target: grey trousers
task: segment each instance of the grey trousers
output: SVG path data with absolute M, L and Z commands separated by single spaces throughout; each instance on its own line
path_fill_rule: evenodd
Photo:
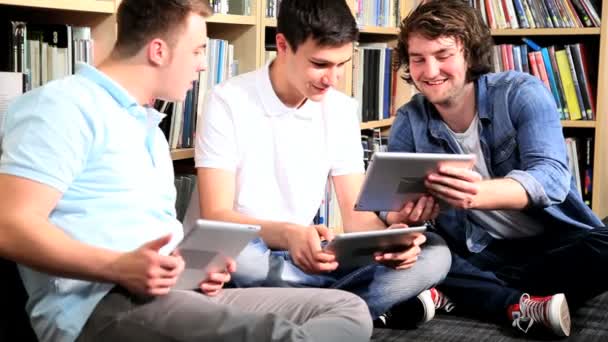
M 372 331 L 372 322 L 367 306 L 364 301 L 355 295 L 339 290 L 320 289 L 270 288 L 224 289 L 217 297 L 210 297 L 194 291 L 173 291 L 164 296 L 142 299 L 131 294 L 123 288 L 116 287 L 97 305 L 76 342 L 101 341 L 156 342 L 169 341 L 369 341 Z

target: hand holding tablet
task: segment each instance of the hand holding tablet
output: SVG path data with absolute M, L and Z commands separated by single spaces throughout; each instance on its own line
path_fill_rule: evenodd
M 259 226 L 216 221 L 198 219 L 192 227 L 184 227 L 184 237 L 177 248 L 185 262 L 185 268 L 173 289 L 184 290 L 197 289 L 202 281 L 206 279 L 208 272 L 220 272 L 224 270 L 227 264 L 227 260 L 236 258 L 245 246 L 253 239 L 258 236 Z
M 375 262 L 374 254 L 378 252 L 389 253 L 402 252 L 411 247 L 417 237 L 422 233 L 426 231 L 426 226 L 415 226 L 417 227 L 395 228 L 361 232 L 338 234 L 324 249 L 335 254 L 340 268 L 354 268 L 367 265 Z

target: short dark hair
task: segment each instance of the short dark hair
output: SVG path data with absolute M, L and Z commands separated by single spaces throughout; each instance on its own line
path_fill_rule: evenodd
M 282 33 L 285 37 L 291 48 L 295 52 L 299 46 L 311 36 L 320 46 L 338 46 L 358 40 L 359 31 L 351 10 L 344 0 L 281 0 L 277 22 L 277 33 Z
M 171 46 L 173 36 L 184 26 L 185 20 L 191 12 L 206 17 L 214 14 L 207 0 L 122 0 L 117 12 L 117 40 L 114 49 L 121 57 L 129 57 L 134 55 L 152 39 L 157 36 L 166 39 Z
M 463 52 L 468 64 L 466 78 L 467 82 L 475 81 L 482 75 L 492 71 L 492 49 L 494 45 L 490 30 L 481 17 L 478 11 L 470 6 L 464 0 L 432 0 L 424 3 L 415 8 L 401 23 L 397 46 L 398 58 L 394 66 L 396 68 L 404 67 L 402 78 L 409 83 L 413 83 L 409 70 L 409 56 L 408 39 L 414 35 L 420 35 L 428 39 L 435 39 L 441 37 L 454 37 L 463 44 Z

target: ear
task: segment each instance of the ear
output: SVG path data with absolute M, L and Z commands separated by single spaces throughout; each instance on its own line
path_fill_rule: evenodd
M 168 63 L 169 57 L 169 47 L 167 43 L 163 40 L 159 38 L 155 38 L 148 43 L 147 48 L 147 53 L 148 59 L 150 63 L 156 66 L 162 66 Z
M 277 54 L 284 54 L 288 52 L 286 51 L 292 52 L 291 48 L 285 36 L 281 33 L 277 33 L 275 37 L 276 42 Z

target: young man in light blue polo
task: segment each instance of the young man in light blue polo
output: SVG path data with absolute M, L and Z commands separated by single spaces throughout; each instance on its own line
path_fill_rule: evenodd
M 53 82 L 24 95 L 11 105 L 7 115 L 0 162 L 0 228 L 0 256 L 16 261 L 29 296 L 27 308 L 33 328 L 41 342 L 106 341 L 364 341 L 370 338 L 372 322 L 364 302 L 354 295 L 336 290 L 304 289 L 229 289 L 221 292 L 223 284 L 231 279 L 229 273 L 210 273 L 196 291 L 175 291 L 171 289 L 185 266 L 182 257 L 171 251 L 184 235 L 174 209 L 176 195 L 168 145 L 158 125 L 163 115 L 145 106 L 152 99 L 183 100 L 187 90 L 204 68 L 206 34 L 205 19 L 212 12 L 206 0 L 123 0 L 118 10 L 118 38 L 111 56 L 97 67 L 83 66 L 75 75 Z M 235 272 L 235 261 L 228 261 L 228 272 Z

